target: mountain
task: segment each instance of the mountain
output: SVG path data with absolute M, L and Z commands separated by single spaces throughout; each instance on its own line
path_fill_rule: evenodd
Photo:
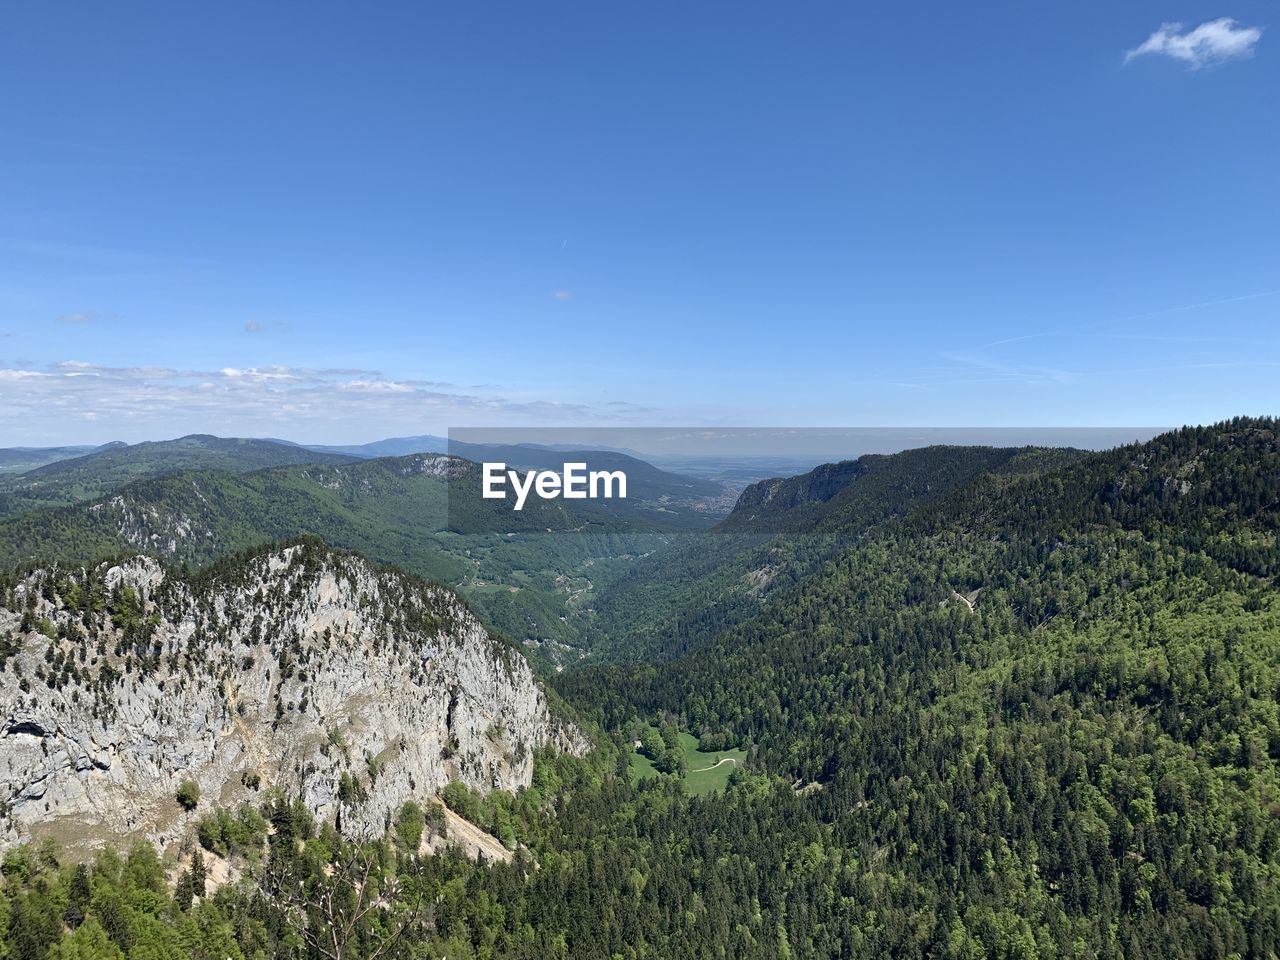
M 597 514 L 607 522 L 636 522 L 646 510 L 649 524 L 665 527 L 690 521 L 703 526 L 707 517 L 718 517 L 732 505 L 721 484 L 664 471 L 636 458 L 610 451 L 561 451 L 534 445 L 495 446 L 452 443 L 437 437 L 394 438 L 354 447 L 309 447 L 282 440 L 222 438 L 205 435 L 192 435 L 173 440 L 126 445 L 110 444 L 83 455 L 50 462 L 17 475 L 0 477 L 0 516 L 93 500 L 136 480 L 184 472 L 214 470 L 239 473 L 299 464 L 338 464 L 385 457 L 439 452 L 440 447 L 451 447 L 452 455 L 475 461 L 500 461 L 519 469 L 561 469 L 566 459 L 587 462 L 591 470 L 624 470 L 628 478 L 628 501 L 618 503 L 580 504 L 581 511 Z
M 743 489 L 730 515 L 709 533 L 681 536 L 670 546 L 632 564 L 594 600 L 596 616 L 588 640 L 593 658 L 606 660 L 665 659 L 697 647 L 737 620 L 753 615 L 778 592 L 794 584 L 877 527 L 988 476 L 1032 475 L 1060 468 L 1085 456 L 1084 452 L 1071 449 L 930 446 L 887 455 L 871 454 L 852 461 L 821 465 L 801 475 L 760 481 Z
M 410 800 L 425 801 L 454 780 L 480 791 L 513 790 L 530 784 L 535 750 L 552 745 L 580 751 L 585 743 L 571 724 L 555 718 L 520 654 L 489 636 L 453 593 L 306 542 L 276 551 L 235 558 L 193 579 L 170 576 L 146 557 L 90 569 L 35 569 L 5 586 L 12 606 L 0 610 L 4 671 L 0 676 L 3 841 L 55 837 L 70 847 L 103 836 L 142 836 L 164 845 L 178 842 L 200 812 L 246 800 L 276 786 L 301 799 L 312 814 L 352 832 L 379 830 Z M 204 801 L 180 803 L 174 795 L 189 780 Z
M 620 454 L 583 454 L 594 469 L 626 469 L 632 490 L 625 502 L 534 501 L 520 514 L 476 496 L 480 480 L 467 462 L 434 455 L 275 469 L 234 476 L 210 472 L 184 473 L 138 482 L 87 505 L 0 520 L 0 554 L 27 561 L 55 559 L 85 563 L 102 556 L 142 549 L 169 561 L 199 565 L 230 552 L 307 533 L 461 589 L 490 626 L 518 640 L 534 642 L 556 663 L 580 652 L 597 659 L 664 658 L 692 648 L 734 618 L 751 614 L 769 595 L 819 564 L 851 536 L 993 471 L 1008 474 L 1048 469 L 1082 455 L 1078 451 L 1029 448 L 931 447 L 818 468 L 800 477 L 764 482 L 744 490 L 735 509 L 714 534 L 706 533 L 714 516 L 681 504 L 680 494 L 701 494 L 718 487 L 660 471 Z M 564 453 L 534 447 L 470 449 L 470 455 L 551 468 L 561 466 Z
M 654 505 L 632 498 L 616 506 L 598 507 L 588 502 L 533 500 L 517 514 L 505 502 L 481 499 L 478 466 L 440 454 L 320 465 L 302 465 L 235 474 L 218 471 L 185 472 L 141 480 L 88 503 L 0 518 L 0 555 L 12 562 L 89 562 L 140 550 L 174 564 L 202 565 L 231 552 L 307 534 L 454 586 L 465 594 L 490 626 L 519 641 L 576 645 L 590 615 L 588 602 L 596 583 L 653 546 L 661 531 L 710 525 L 715 519 L 691 508 L 677 509 L 669 501 Z
M 828 470 L 744 504 L 749 530 L 671 536 L 668 548 L 626 564 L 644 576 L 594 615 L 601 630 L 650 622 L 655 660 L 559 672 L 551 683 L 595 740 L 592 752 L 537 751 L 528 788 L 513 794 L 444 788 L 452 813 L 509 841 L 510 863 L 421 855 L 422 810 L 349 830 L 346 814 L 318 823 L 279 794 L 224 809 L 224 827 L 196 832 L 218 873 L 181 847 L 161 863 L 150 846 L 76 865 L 48 847 L 11 850 L 0 886 L 3 944 L 17 956 L 296 956 L 320 943 L 347 957 L 662 958 L 1069 957 L 1105 960 L 1271 958 L 1280 952 L 1280 421 L 1243 417 L 1098 453 L 934 449 L 913 457 Z M 254 609 L 291 601 L 293 588 L 227 594 L 207 643 L 218 657 L 223 632 L 254 630 Z M 62 619 L 29 649 L 19 678 L 0 671 L 0 681 L 42 691 L 68 671 L 54 644 Z M 66 607 L 60 587 L 44 582 L 6 600 L 27 643 L 45 603 Z M 91 590 L 74 605 L 82 623 L 119 611 L 127 630 L 134 601 Z M 365 780 L 353 764 L 338 803 L 383 784 L 377 755 Z M 114 656 L 134 657 L 132 677 L 155 646 L 128 646 Z M 192 636 L 213 613 L 185 610 Z M 293 635 L 288 627 L 261 634 L 284 647 Z M 0 744 L 12 748 L 29 735 L 21 726 Z M 357 614 L 378 618 L 379 604 L 356 604 Z M 221 664 L 220 677 L 237 680 L 235 660 Z M 33 748 L 13 755 L 48 764 Z
M 124 445 L 119 441 L 99 446 L 71 446 L 38 448 L 28 447 L 0 448 L 0 473 L 20 473 L 56 461 L 74 458 Z
M 758 768 L 794 784 L 794 795 L 670 805 L 669 817 L 750 818 L 752 832 L 790 849 L 790 854 L 758 850 L 756 867 L 717 869 L 718 882 L 743 885 L 803 869 L 810 893 L 788 898 L 786 933 L 793 955 L 956 956 L 1083 955 L 1122 957 L 1273 956 L 1280 947 L 1280 823 L 1275 816 L 1280 790 L 1280 595 L 1280 424 L 1244 418 L 1207 428 L 1188 428 L 1032 475 L 984 475 L 855 540 L 758 611 L 672 663 L 567 673 L 555 681 L 564 695 L 613 730 L 654 715 L 699 734 L 706 750 L 748 744 Z M 677 851 L 688 834 L 676 827 L 646 839 L 648 849 Z
M 449 453 L 449 439 L 432 435 L 419 436 L 390 438 L 357 445 L 304 445 L 306 449 L 316 452 L 352 456 L 364 459 L 384 457 L 395 457 L 429 453 Z
M 289 464 L 351 462 L 354 458 L 342 454 L 319 453 L 279 441 L 191 435 L 172 440 L 132 444 L 109 444 L 85 455 L 54 461 L 17 475 L 0 478 L 0 516 L 42 507 L 65 505 L 95 498 L 140 478 L 158 476 L 189 470 L 217 469 L 232 472 L 245 472 Z
M 1083 457 L 1083 451 L 1066 448 L 1006 448 L 971 446 L 927 446 L 887 455 L 869 454 L 851 461 L 820 465 L 804 474 L 761 481 L 744 489 L 731 513 L 721 525 L 724 530 L 763 532 L 797 532 L 821 527 L 847 530 L 859 529 L 906 512 L 986 474 L 1032 474 L 1057 469 Z
M 588 471 L 623 471 L 627 477 L 629 498 L 651 501 L 671 500 L 680 501 L 719 497 L 725 492 L 722 485 L 712 481 L 665 471 L 645 461 L 618 451 L 580 448 L 564 449 L 532 444 L 479 444 L 452 440 L 449 444 L 449 453 L 478 463 L 499 462 L 524 469 L 561 470 L 566 461 L 585 463 Z
M 109 445 L 83 457 L 58 461 L 27 472 L 27 479 L 80 478 L 99 485 L 120 484 L 139 477 L 183 470 L 218 469 L 240 472 L 299 463 L 347 463 L 353 458 L 339 454 L 321 454 L 278 441 L 247 438 L 225 438 L 208 435 L 193 434 L 173 440 L 145 442 L 131 445 Z
M 425 453 L 448 453 L 474 460 L 479 459 L 464 450 L 471 447 L 473 452 L 483 449 L 500 450 L 496 459 L 503 459 L 512 464 L 526 466 L 538 464 L 526 464 L 513 450 L 566 452 L 619 453 L 637 460 L 650 460 L 645 454 L 626 448 L 574 443 L 555 444 L 511 443 L 483 443 L 454 440 L 434 435 L 387 438 L 358 445 L 299 445 L 313 451 L 344 454 L 365 458 L 404 456 Z M 291 441 L 276 441 L 286 443 Z

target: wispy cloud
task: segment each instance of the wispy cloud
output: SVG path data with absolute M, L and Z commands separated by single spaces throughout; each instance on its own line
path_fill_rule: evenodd
M 85 312 L 70 312 L 57 317 L 59 321 L 67 323 L 86 323 L 91 321 L 94 317 L 93 313 Z
M 1105 327 L 1109 329 L 1153 318 L 1159 318 L 1175 314 L 1232 304 L 1280 295 L 1280 288 L 1236 296 L 1175 306 L 1122 317 L 1099 320 L 1083 321 L 1073 327 L 1052 329 L 1008 336 L 980 345 L 975 349 L 984 349 L 1041 338 L 1083 334 L 1090 329 Z
M 1008 363 L 992 357 L 970 352 L 947 351 L 941 355 L 948 361 L 988 374 L 977 379 L 970 378 L 968 382 L 1002 382 L 1032 385 L 1055 383 L 1060 384 L 1073 382 L 1077 377 L 1077 372 L 1063 369 L 1031 364 Z
M 14 442 L 46 443 L 97 438 L 99 434 L 136 439 L 204 432 L 231 435 L 283 435 L 298 439 L 325 442 L 384 434 L 438 432 L 452 425 L 618 422 L 640 414 L 638 408 L 497 395 L 426 380 L 394 379 L 374 370 L 305 368 L 282 365 L 212 369 L 184 369 L 164 367 L 115 367 L 67 359 L 35 369 L 12 364 L 0 366 L 0 433 Z M 71 424 L 87 424 L 77 432 Z
M 248 319 L 244 325 L 244 331 L 249 334 L 255 334 L 264 332 L 270 330 L 286 330 L 288 325 L 281 321 L 274 321 L 262 322 L 252 319 Z
M 1220 18 L 1186 30 L 1182 23 L 1166 23 L 1148 37 L 1144 43 L 1126 53 L 1126 63 L 1137 57 L 1151 54 L 1164 55 L 1187 64 L 1194 70 L 1229 60 L 1250 57 L 1263 32 L 1260 27 L 1242 27 L 1233 18 Z
M 571 290 L 565 289 L 555 290 L 554 298 L 559 301 L 568 301 L 572 300 L 573 295 Z

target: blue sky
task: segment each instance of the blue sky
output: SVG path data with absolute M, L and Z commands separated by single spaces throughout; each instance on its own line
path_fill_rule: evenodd
M 0 445 L 147 439 L 198 431 L 339 443 L 474 424 L 1115 425 L 1202 422 L 1240 413 L 1276 413 L 1280 334 L 1280 33 L 1265 2 L 920 5 L 896 13 L 847 4 L 329 4 L 24 4 L 10 10 L 0 45 Z

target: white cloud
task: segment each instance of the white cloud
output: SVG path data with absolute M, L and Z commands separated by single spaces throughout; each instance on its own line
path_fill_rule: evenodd
M 485 388 L 461 388 L 426 380 L 393 379 L 373 370 L 266 366 L 253 368 L 187 369 L 164 367 L 115 367 L 66 359 L 39 369 L 23 369 L 15 363 L 0 368 L 0 434 L 12 443 L 99 442 L 104 439 L 151 439 L 200 432 L 231 436 L 282 436 L 310 442 L 337 442 L 353 438 L 442 432 L 451 425 L 510 425 L 607 421 L 616 423 L 638 415 L 636 408 L 617 408 L 502 395 Z M 68 426 L 77 420 L 85 425 L 80 431 Z M 97 423 L 85 417 L 92 411 Z
M 381 380 L 350 380 L 340 384 L 338 388 L 346 391 L 369 392 L 402 393 L 413 393 L 415 388 L 407 383 Z
M 1185 31 L 1182 23 L 1165 23 L 1142 44 L 1126 53 L 1126 62 L 1147 54 L 1161 54 L 1186 63 L 1195 69 L 1233 59 L 1249 57 L 1262 34 L 1260 27 L 1242 27 L 1233 18 L 1222 18 L 1204 23 Z
M 554 299 L 561 301 L 567 301 L 571 300 L 573 295 L 571 290 L 565 289 L 561 289 L 554 292 Z
M 257 382 L 271 382 L 298 383 L 308 379 L 310 371 L 298 370 L 290 367 L 276 365 L 260 368 L 223 368 L 218 372 L 226 379 Z
M 61 315 L 58 317 L 59 321 L 69 323 L 85 323 L 93 320 L 93 314 L 86 312 L 74 312 Z

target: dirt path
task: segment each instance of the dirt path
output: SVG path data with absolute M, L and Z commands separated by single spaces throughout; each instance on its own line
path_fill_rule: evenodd
M 732 757 L 725 757 L 716 763 L 703 768 L 687 771 L 689 774 L 710 771 L 726 763 L 732 763 L 736 767 L 738 763 L 737 759 Z

